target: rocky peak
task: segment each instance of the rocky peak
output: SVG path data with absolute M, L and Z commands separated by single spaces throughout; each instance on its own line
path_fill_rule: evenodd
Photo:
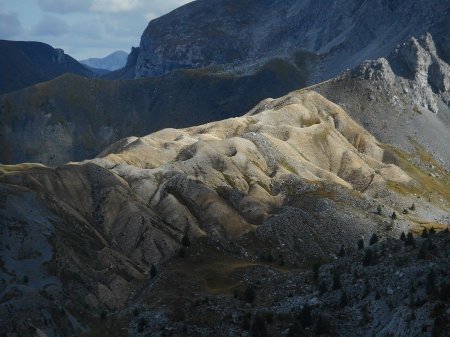
M 403 88 L 404 93 L 411 92 L 412 98 L 417 105 L 436 113 L 440 110 L 438 101 L 441 100 L 448 105 L 449 100 L 450 78 L 450 66 L 439 57 L 435 43 L 431 34 L 427 33 L 417 38 L 413 36 L 407 41 L 398 46 L 387 59 L 383 58 L 373 61 L 366 61 L 356 68 L 354 75 L 362 77 L 369 80 L 379 81 L 385 84 L 385 88 L 394 94 L 394 85 L 398 88 Z
M 54 50 L 54 54 L 52 56 L 52 62 L 59 64 L 63 64 L 65 61 L 65 55 L 64 50 L 59 48 L 55 48 Z

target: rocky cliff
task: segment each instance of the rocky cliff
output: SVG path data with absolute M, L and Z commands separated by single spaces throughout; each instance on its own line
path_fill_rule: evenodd
M 352 68 L 367 59 L 374 59 L 384 56 L 409 37 L 429 32 L 435 36 L 441 53 L 446 61 L 450 61 L 450 45 L 448 36 L 450 17 L 450 4 L 446 1 L 432 1 L 420 0 L 398 1 L 327 0 L 249 1 L 225 0 L 210 1 L 200 0 L 183 6 L 168 14 L 150 22 L 141 38 L 138 56 L 135 63 L 128 66 L 134 69 L 135 78 L 161 75 L 178 68 L 196 68 L 214 66 L 220 71 L 251 71 L 255 65 L 268 58 L 293 55 L 296 51 L 302 50 L 319 54 L 323 57 L 318 65 L 311 83 L 331 78 L 347 68 Z

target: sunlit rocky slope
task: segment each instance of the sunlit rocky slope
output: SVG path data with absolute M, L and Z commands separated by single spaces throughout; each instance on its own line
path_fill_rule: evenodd
M 329 260 L 343 245 L 351 247 L 361 238 L 368 239 L 374 232 L 381 238 L 394 236 L 422 225 L 444 228 L 449 219 L 448 173 L 435 162 L 440 177 L 433 177 L 410 163 L 406 153 L 379 142 L 338 106 L 310 90 L 294 92 L 282 98 L 264 100 L 244 116 L 184 129 L 165 129 L 144 137 L 128 137 L 114 144 L 93 160 L 52 168 L 36 164 L 0 166 L 2 251 L 1 325 L 9 329 L 27 327 L 71 333 L 91 327 L 90 317 L 125 308 L 136 289 L 147 282 L 152 265 L 159 265 L 179 252 L 184 236 L 194 243 L 205 238 L 240 258 L 251 259 L 258 257 L 261 249 L 278 252 L 289 266 L 304 266 L 314 259 Z

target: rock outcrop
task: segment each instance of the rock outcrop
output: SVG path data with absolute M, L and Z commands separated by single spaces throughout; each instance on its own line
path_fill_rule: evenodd
M 387 58 L 383 58 L 373 61 L 366 61 L 352 71 L 348 72 L 337 78 L 317 85 L 313 88 L 329 99 L 343 106 L 348 111 L 350 115 L 363 125 L 380 140 L 395 145 L 410 153 L 414 148 L 413 143 L 417 142 L 423 146 L 445 166 L 450 168 L 450 153 L 445 144 L 450 143 L 450 87 L 450 66 L 440 56 L 436 49 L 433 39 L 429 33 L 419 37 L 410 39 L 396 48 Z

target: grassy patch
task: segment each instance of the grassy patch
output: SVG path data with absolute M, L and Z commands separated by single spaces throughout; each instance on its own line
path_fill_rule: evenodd
M 388 188 L 398 193 L 409 196 L 414 194 L 428 198 L 430 202 L 439 203 L 439 199 L 443 198 L 449 202 L 450 200 L 450 177 L 448 173 L 440 167 L 440 165 L 434 160 L 432 156 L 417 144 L 415 146 L 417 154 L 426 165 L 434 165 L 438 169 L 440 174 L 439 178 L 433 177 L 423 170 L 412 163 L 413 156 L 391 145 L 383 144 L 384 154 L 383 162 L 387 163 L 391 163 L 396 165 L 403 169 L 415 182 L 409 183 L 402 183 L 388 182 Z

